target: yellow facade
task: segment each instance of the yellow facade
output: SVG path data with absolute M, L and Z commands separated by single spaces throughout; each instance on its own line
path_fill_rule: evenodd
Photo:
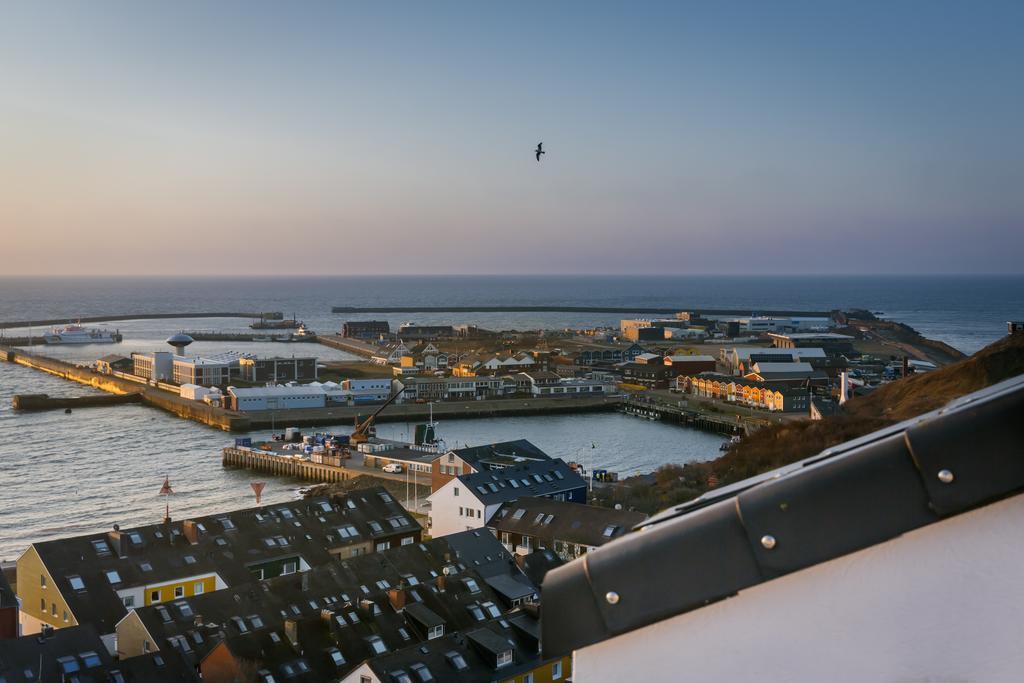
M 54 578 L 46 568 L 34 547 L 30 546 L 17 561 L 16 593 L 22 602 L 20 619 L 24 635 L 39 633 L 41 623 L 58 628 L 78 625 L 78 621 L 71 612 Z
M 564 681 L 571 678 L 572 670 L 572 656 L 568 656 L 555 660 L 550 660 L 530 671 L 519 674 L 516 676 L 508 679 L 504 679 L 504 683 L 525 683 L 530 680 L 533 683 L 553 683 L 557 681 Z M 560 663 L 560 669 L 554 665 Z M 532 679 L 526 676 L 532 675 Z M 558 672 L 556 678 L 556 669 Z
M 211 592 L 217 590 L 217 575 L 201 576 L 164 584 L 146 586 L 144 596 L 144 605 L 149 605 L 164 602 L 169 602 L 182 597 L 189 597 L 203 593 Z M 153 600 L 153 591 L 159 592 L 159 600 Z M 178 588 L 182 589 L 182 594 L 175 593 Z M 196 589 L 198 585 L 202 586 L 201 590 Z
M 403 355 L 400 359 L 400 367 L 405 368 L 411 368 L 415 367 L 415 361 L 414 357 L 407 355 Z

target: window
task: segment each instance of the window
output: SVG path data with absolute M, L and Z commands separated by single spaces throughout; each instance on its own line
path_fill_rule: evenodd
M 517 520 L 522 519 L 522 518 L 525 514 L 526 511 L 523 509 L 517 509 L 514 513 L 512 517 L 512 519 Z
M 109 583 L 114 584 L 120 583 L 121 579 L 117 570 L 107 570 L 105 573 Z
M 467 609 L 471 614 L 476 621 L 483 621 L 485 617 L 483 612 L 478 604 L 474 603 L 467 606 Z
M 288 561 L 283 564 L 282 569 L 282 574 L 286 575 L 296 573 L 297 569 L 297 563 L 294 561 Z
M 498 668 L 511 664 L 513 660 L 513 654 L 511 649 L 502 652 L 497 655 L 497 659 L 496 666 Z
M 385 653 L 387 650 L 386 646 L 379 636 L 372 636 L 367 638 L 367 642 L 375 654 L 379 655 Z
M 93 540 L 92 543 L 94 550 L 98 556 L 106 556 L 110 554 L 110 550 L 108 544 L 103 540 Z
M 41 587 L 45 589 L 47 585 L 46 579 L 46 575 L 40 575 L 40 583 Z
M 196 563 L 196 558 L 192 555 L 185 555 L 183 559 L 187 565 L 192 565 Z
M 552 680 L 556 680 L 561 678 L 562 674 L 562 661 L 552 662 L 551 669 L 551 676 Z
M 235 616 L 230 619 L 240 633 L 248 633 L 248 628 L 242 618 L 237 616 Z
M 481 604 L 481 606 L 490 617 L 495 618 L 500 617 L 500 611 L 494 603 L 490 601 L 488 601 Z
M 341 652 L 335 647 L 330 647 L 327 651 L 331 659 L 336 666 L 340 667 L 345 664 L 345 660 Z
M 457 497 L 459 496 L 459 488 L 457 487 L 453 487 L 453 495 Z
M 411 640 L 411 636 L 407 629 L 403 627 L 399 627 L 398 632 L 404 641 L 408 641 Z
M 61 670 L 65 674 L 71 674 L 80 670 L 80 667 L 77 660 L 74 656 L 65 656 L 56 658 Z
M 378 552 L 383 551 L 390 549 L 390 541 L 384 541 L 376 545 L 376 549 Z
M 445 657 L 449 664 L 457 671 L 463 671 L 469 668 L 462 654 L 454 650 L 445 653 Z
M 525 673 L 523 679 L 523 683 L 534 683 L 534 677 L 532 672 L 530 673 Z
M 135 607 L 135 596 L 129 595 L 122 598 L 123 603 L 126 608 L 130 609 Z
M 480 592 L 480 588 L 474 578 L 467 577 L 462 580 L 464 584 L 471 594 L 475 594 Z
M 414 537 L 409 536 L 411 537 L 406 537 L 402 539 L 401 540 L 401 545 L 403 546 L 410 545 L 414 543 Z
M 179 598 L 184 597 L 184 586 L 175 586 L 174 589 L 174 597 Z
M 178 602 L 174 603 L 184 618 L 190 618 L 193 616 L 193 612 L 191 608 L 187 602 L 183 601 Z
M 148 653 L 151 649 L 151 645 L 149 640 L 144 640 L 143 643 L 143 649 L 144 653 Z
M 143 539 L 140 533 L 136 532 L 132 532 L 129 534 L 129 538 L 132 544 L 137 545 L 142 545 Z
M 383 530 L 381 525 L 375 520 L 370 520 L 368 523 L 373 533 L 379 533 Z
M 63 620 L 66 624 L 69 620 L 69 614 L 67 609 L 63 609 Z
M 101 665 L 101 660 L 97 653 L 93 651 L 80 653 L 79 657 L 81 658 L 83 665 L 87 668 L 93 668 Z
M 614 534 L 618 527 L 614 525 L 610 525 L 605 527 L 603 534 L 604 537 L 610 537 Z
M 464 516 L 464 509 L 461 505 L 458 509 L 460 511 L 458 512 L 459 516 Z
M 418 680 L 422 683 L 428 683 L 433 682 L 434 678 L 428 668 L 423 664 L 418 662 L 410 665 L 410 668 Z
M 69 576 L 68 580 L 72 589 L 78 591 L 84 590 L 85 586 L 83 581 L 80 576 Z
M 199 595 L 205 593 L 205 584 L 202 582 L 196 582 L 194 585 L 193 595 Z
M 151 572 L 153 568 L 149 561 L 142 561 L 139 566 L 141 571 L 146 572 Z
M 152 590 L 150 593 L 150 602 L 155 603 L 160 602 L 161 598 L 159 590 Z
M 248 618 L 252 629 L 258 629 L 263 627 L 264 623 L 259 615 L 250 615 Z
M 428 640 L 443 637 L 444 633 L 444 624 L 433 626 L 428 629 L 428 635 L 427 633 Z

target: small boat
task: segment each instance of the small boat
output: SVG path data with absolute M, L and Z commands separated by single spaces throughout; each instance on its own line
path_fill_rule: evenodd
M 44 341 L 48 344 L 81 344 L 104 343 L 116 343 L 122 340 L 120 333 L 101 329 L 87 329 L 78 324 L 73 324 L 60 328 L 54 328 L 50 331 L 43 334 Z

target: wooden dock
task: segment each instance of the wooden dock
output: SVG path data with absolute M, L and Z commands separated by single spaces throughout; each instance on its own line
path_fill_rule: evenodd
M 675 423 L 709 432 L 726 435 L 734 435 L 746 432 L 749 426 L 739 415 L 730 417 L 709 415 L 699 411 L 683 408 L 665 403 L 641 401 L 633 399 L 623 401 L 622 408 L 623 412 L 641 417 Z
M 226 467 L 244 468 L 277 476 L 283 476 L 323 483 L 341 482 L 367 473 L 362 468 L 348 468 L 316 463 L 299 458 L 286 457 L 254 449 L 228 446 L 222 450 L 222 464 Z

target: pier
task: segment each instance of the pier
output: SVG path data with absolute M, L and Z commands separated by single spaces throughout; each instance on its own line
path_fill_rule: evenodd
M 17 394 L 12 399 L 12 406 L 15 410 L 30 411 L 36 411 L 58 409 L 67 409 L 89 407 L 102 407 L 142 402 L 142 394 L 137 392 L 125 394 L 111 394 L 91 396 L 67 397 L 52 397 L 46 394 Z
M 222 466 L 248 469 L 273 475 L 290 477 L 323 483 L 341 482 L 367 473 L 362 468 L 356 469 L 316 463 L 298 458 L 289 458 L 250 448 L 227 447 L 222 450 Z
M 729 417 L 712 415 L 696 410 L 682 408 L 664 403 L 628 399 L 621 404 L 623 412 L 640 417 L 664 421 L 723 435 L 735 435 L 745 433 L 751 429 L 761 426 L 768 421 L 746 419 L 736 416 Z
M 507 313 L 511 312 L 532 313 L 606 313 L 630 315 L 635 314 L 647 314 L 674 315 L 682 310 L 706 316 L 750 316 L 753 312 L 749 309 L 704 309 L 680 307 L 612 307 L 590 306 L 553 306 L 413 306 L 391 307 L 360 307 L 338 306 L 332 307 L 332 313 L 366 314 L 371 313 Z M 832 311 L 826 311 L 769 310 L 756 309 L 757 315 L 784 317 L 831 317 Z
M 366 358 L 370 358 L 376 351 L 375 347 L 365 342 L 358 340 L 344 337 L 340 335 L 318 335 L 316 341 L 325 346 L 357 355 Z
M 192 420 L 227 431 L 249 431 L 251 427 L 248 414 L 233 411 L 182 398 L 178 394 L 147 384 L 143 380 L 129 379 L 122 375 L 110 375 L 97 372 L 89 368 L 10 347 L 0 347 L 0 360 L 24 366 L 117 395 L 139 393 L 143 403 L 163 410 L 183 418 Z
M 0 329 L 22 328 L 27 327 L 61 325 L 71 323 L 90 323 L 137 320 L 188 318 L 248 318 L 274 320 L 279 320 L 283 318 L 283 312 L 266 312 L 262 313 L 242 312 L 172 312 L 170 313 L 148 313 L 126 314 L 81 317 L 12 321 L 0 321 Z

